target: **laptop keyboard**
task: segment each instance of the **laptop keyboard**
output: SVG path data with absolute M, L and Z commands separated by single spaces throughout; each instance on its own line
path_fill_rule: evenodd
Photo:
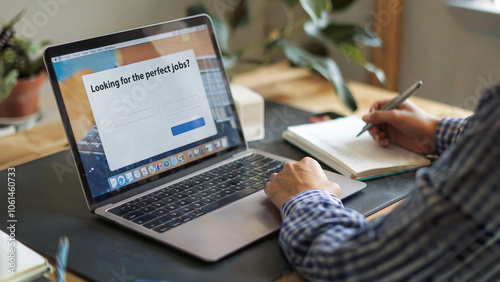
M 235 201 L 263 189 L 271 174 L 282 170 L 283 163 L 279 161 L 256 154 L 254 154 L 188 179 L 144 196 L 107 211 L 160 233 L 164 232 Z

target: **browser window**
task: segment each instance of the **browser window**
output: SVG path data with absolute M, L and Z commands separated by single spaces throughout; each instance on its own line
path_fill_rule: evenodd
M 203 24 L 114 44 L 50 58 L 52 63 L 75 138 L 92 196 L 98 200 L 164 177 L 231 149 L 244 145 L 241 129 L 237 125 L 237 116 L 224 79 L 224 73 L 216 54 L 207 25 Z
M 195 56 L 194 50 L 188 50 L 99 72 L 82 76 L 85 87 L 110 169 L 115 170 L 167 151 L 175 149 L 194 141 L 198 141 L 217 134 L 216 128 Z M 155 84 L 147 84 L 151 80 Z

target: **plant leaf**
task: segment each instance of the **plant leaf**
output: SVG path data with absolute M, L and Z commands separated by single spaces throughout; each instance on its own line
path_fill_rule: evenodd
M 229 20 L 229 21 L 231 29 L 233 29 L 246 25 L 249 21 L 249 12 L 248 5 L 246 0 L 240 0 L 238 4 L 233 9 L 232 7 L 231 16 Z
M 334 10 L 339 10 L 343 9 L 351 4 L 355 0 L 331 0 L 332 8 Z
M 366 70 L 374 74 L 381 83 L 387 88 L 388 86 L 388 82 L 386 77 L 384 71 L 373 64 L 368 62 L 363 65 Z
M 231 69 L 236 65 L 239 60 L 239 56 L 237 55 L 224 52 L 222 54 L 223 63 L 226 70 L 230 70 Z
M 322 43 L 315 40 L 311 41 L 308 41 L 301 45 L 303 49 L 309 53 L 318 56 L 328 56 L 328 53 L 327 46 L 326 46 Z
M 344 42 L 340 43 L 339 47 L 341 51 L 348 59 L 348 61 L 353 60 L 358 63 L 362 65 L 366 63 L 366 62 L 362 53 L 361 48 L 360 48 L 352 43 L 347 42 Z
M 9 96 L 12 89 L 15 85 L 16 84 L 19 73 L 17 69 L 14 69 L 9 72 L 6 76 L 1 78 L 0 83 L 0 101 L 2 101 L 8 97 Z
M 226 22 L 216 18 L 212 18 L 214 26 L 214 29 L 222 52 L 229 52 L 230 40 L 230 31 L 229 27 Z
M 282 0 L 283 4 L 289 9 L 293 9 L 295 6 L 299 1 L 300 0 Z
M 361 48 L 355 43 L 363 43 L 360 45 L 375 47 L 383 47 L 380 38 L 366 30 L 355 25 L 339 25 L 332 23 L 323 29 L 319 29 L 313 22 L 309 21 L 304 24 L 304 30 L 310 36 L 330 45 L 337 46 L 343 54 L 348 60 L 352 60 L 361 65 L 368 71 L 373 73 L 382 84 L 387 87 L 387 79 L 383 71 L 373 64 L 366 61 L 364 57 Z
M 204 13 L 208 14 L 211 18 L 213 23 L 215 32 L 222 52 L 229 52 L 230 38 L 230 30 L 228 25 L 225 21 L 214 16 L 209 12 L 203 4 L 199 3 L 191 6 L 187 8 L 187 16 L 191 16 L 199 14 Z
M 3 29 L 7 29 L 12 28 L 12 26 L 18 22 L 26 13 L 27 12 L 27 8 L 24 8 L 13 17 L 8 23 L 4 24 Z
M 361 65 L 369 72 L 373 73 L 377 78 L 387 89 L 388 83 L 387 79 L 383 70 L 379 68 L 375 65 L 365 60 L 362 53 L 361 48 L 355 45 L 347 43 L 340 43 L 340 49 L 345 56 L 353 60 Z
M 308 14 L 312 19 L 316 25 L 321 26 L 325 26 L 328 22 L 328 14 L 331 10 L 331 5 L 330 0 L 299 0 L 302 7 Z
M 295 64 L 302 67 L 309 67 L 315 70 L 332 83 L 339 97 L 346 107 L 353 111 L 357 109 L 356 103 L 350 91 L 346 86 L 339 69 L 336 63 L 331 58 L 315 56 L 305 51 L 304 49 L 285 39 L 280 38 L 276 40 L 276 44 L 281 47 L 288 59 Z
M 384 48 L 382 40 L 378 37 L 379 36 L 368 29 L 367 29 L 357 25 L 355 27 L 354 41 L 355 41 L 365 46 L 373 47 Z
M 200 3 L 198 3 L 188 7 L 186 11 L 188 16 L 191 16 L 199 14 L 205 13 L 209 14 L 213 19 L 213 16 L 211 15 L 210 14 L 204 4 Z
M 381 40 L 377 35 L 366 29 L 357 25 L 351 24 L 342 24 L 330 23 L 326 26 L 322 28 L 310 21 L 304 23 L 304 31 L 310 36 L 318 39 L 330 44 L 340 45 L 342 42 L 355 43 L 355 42 L 365 46 L 382 48 L 383 44 Z

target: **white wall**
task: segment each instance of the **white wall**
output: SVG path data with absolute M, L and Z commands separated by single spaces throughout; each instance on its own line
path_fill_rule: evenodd
M 422 0 L 416 1 L 406 0 L 403 18 L 402 37 L 403 35 L 402 48 L 400 89 L 409 85 L 418 79 L 423 79 L 424 85 L 417 95 L 468 109 L 474 109 L 477 103 L 476 91 L 479 95 L 485 88 L 495 82 L 500 83 L 500 34 L 496 35 L 483 34 L 478 32 L 472 31 L 461 25 L 460 20 L 453 15 L 450 8 L 441 0 Z
M 232 9 L 232 1 L 228 0 L 140 0 L 49 0 L 27 1 L 0 0 L 0 17 L 4 22 L 10 19 L 23 8 L 27 8 L 27 14 L 16 26 L 17 33 L 36 40 L 49 39 L 55 44 L 91 37 L 180 18 L 186 16 L 186 8 L 196 3 L 203 3 L 215 16 L 221 16 Z M 261 36 L 263 32 L 263 23 L 256 22 L 250 27 L 244 29 L 241 33 L 236 35 L 235 44 L 243 46 Z M 264 0 L 253 0 L 251 4 L 251 12 L 256 11 L 262 4 Z M 248 36 L 250 32 L 253 36 Z
M 0 0 L 0 17 L 5 21 L 9 19 L 24 7 L 28 9 L 27 14 L 16 26 L 18 32 L 25 36 L 39 40 L 49 38 L 55 43 L 60 43 L 109 33 L 127 29 L 174 19 L 185 16 L 185 7 L 200 1 L 194 0 L 175 1 L 149 0 L 134 1 L 130 0 L 108 0 L 104 1 L 94 0 L 49 0 L 27 1 Z
M 441 0 L 405 0 L 403 12 L 399 90 L 402 91 L 419 79 L 424 80 L 424 85 L 417 95 L 426 98 L 464 108 L 471 109 L 475 108 L 480 94 L 489 86 L 500 82 L 500 34 L 495 35 L 481 33 L 469 30 L 460 19 L 456 18 L 449 7 Z M 368 28 L 374 21 L 381 28 L 390 17 L 375 14 L 373 7 L 373 1 L 358 0 L 339 15 L 337 19 L 354 22 Z M 345 77 L 358 81 L 367 82 L 366 72 L 356 64 L 348 61 L 341 55 L 333 55 Z

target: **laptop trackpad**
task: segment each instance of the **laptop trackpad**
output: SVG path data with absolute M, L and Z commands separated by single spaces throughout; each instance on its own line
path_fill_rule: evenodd
M 214 212 L 214 215 L 230 221 L 233 223 L 244 226 L 258 232 L 265 232 L 272 229 L 277 229 L 281 224 L 281 218 L 279 210 L 275 207 L 269 199 L 264 193 L 258 192 L 239 201 L 236 204 L 230 205 L 218 211 Z

